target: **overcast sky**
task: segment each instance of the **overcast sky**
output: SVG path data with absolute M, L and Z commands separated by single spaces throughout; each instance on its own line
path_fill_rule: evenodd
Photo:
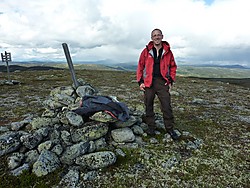
M 62 42 L 68 44 L 71 55 L 73 61 L 87 61 L 108 60 L 120 63 L 127 62 L 137 62 L 141 51 L 150 40 L 150 34 L 153 28 L 158 28 L 162 29 L 164 37 L 170 44 L 176 60 L 177 64 L 206 63 L 241 64 L 241 65 L 250 66 L 250 26 L 249 22 L 250 14 L 250 0 L 0 0 L 0 52 L 11 52 L 13 61 L 41 60 L 44 61 L 65 61 L 65 57 L 62 46 Z

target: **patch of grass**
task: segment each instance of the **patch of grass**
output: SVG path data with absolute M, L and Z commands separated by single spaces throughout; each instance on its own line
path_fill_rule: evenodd
M 122 150 L 126 155 L 125 157 L 119 156 L 118 155 L 117 160 L 114 166 L 115 167 L 123 168 L 128 169 L 129 167 L 129 166 L 133 165 L 138 162 L 139 154 L 138 149 L 136 149 L 130 148 L 132 149 L 127 148 L 123 148 Z
M 22 174 L 18 176 L 14 176 L 10 174 L 8 168 L 7 169 L 6 159 L 7 158 L 3 157 L 0 159 L 1 165 L 1 169 L 3 170 L 0 176 L 0 188 L 7 188 L 5 187 L 12 188 L 26 188 L 30 187 L 41 188 L 49 188 L 53 186 L 53 185 L 57 185 L 61 179 L 62 178 L 58 175 L 62 172 L 62 169 L 59 169 L 45 176 L 39 177 L 38 177 L 34 174 L 31 172 L 27 170 L 22 173 Z M 4 170 L 4 174 L 3 172 Z

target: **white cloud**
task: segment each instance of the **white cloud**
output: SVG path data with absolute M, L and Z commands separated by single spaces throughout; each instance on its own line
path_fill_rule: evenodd
M 110 0 L 39 0 L 35 1 L 31 0 L 1 0 L 0 5 L 0 51 L 10 51 L 14 60 L 65 60 L 64 54 L 62 48 L 62 43 L 68 43 L 73 60 L 92 61 L 96 60 L 111 59 L 118 62 L 137 62 L 140 52 L 150 40 L 150 33 L 152 29 L 157 28 L 162 29 L 165 39 L 171 44 L 176 60 L 180 60 L 186 62 L 210 62 L 243 63 L 250 66 L 250 56 L 248 51 L 250 47 L 250 27 L 246 19 L 250 17 L 249 0 L 215 0 L 212 4 L 208 5 L 202 0 L 128 0 L 124 1 Z

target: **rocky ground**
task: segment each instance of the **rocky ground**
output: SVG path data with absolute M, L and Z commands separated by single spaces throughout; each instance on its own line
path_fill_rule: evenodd
M 248 187 L 250 178 L 249 171 L 249 154 L 250 96 L 249 87 L 243 87 L 225 82 L 195 78 L 178 77 L 172 91 L 172 104 L 176 120 L 176 126 L 184 135 L 183 140 L 175 142 L 166 142 L 164 131 L 154 137 L 143 137 L 144 145 L 139 148 L 124 148 L 126 156 L 118 159 L 115 165 L 101 170 L 94 171 L 87 175 L 82 173 L 78 187 L 85 187 Z M 59 86 L 68 86 L 72 84 L 69 71 L 65 70 L 51 70 L 47 71 L 28 71 L 11 73 L 11 79 L 21 81 L 19 85 L 0 85 L 0 126 L 23 120 L 27 116 L 40 116 L 43 110 L 42 102 L 47 98 L 51 90 Z M 76 70 L 77 77 L 83 79 L 95 87 L 104 95 L 115 96 L 130 108 L 139 110 L 143 109 L 142 100 L 143 96 L 136 85 L 134 72 Z M 52 174 L 42 178 L 38 178 L 29 172 L 17 177 L 9 176 L 6 161 L 6 156 L 1 157 L 0 171 L 1 187 L 43 187 L 56 185 L 64 173 L 64 169 L 57 171 Z M 187 137 L 195 139 L 196 146 L 191 144 L 187 147 L 183 147 L 183 143 Z M 155 111 L 160 114 L 158 101 L 156 99 Z M 0 73 L 0 80 L 6 79 L 6 73 Z

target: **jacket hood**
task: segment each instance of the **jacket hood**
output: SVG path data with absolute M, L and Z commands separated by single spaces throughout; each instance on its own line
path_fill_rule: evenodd
M 170 49 L 170 44 L 166 41 L 162 41 L 162 45 L 164 50 L 167 51 L 171 50 Z M 147 44 L 149 45 L 146 45 L 146 47 L 148 50 L 149 52 L 154 46 L 153 41 L 151 41 Z

